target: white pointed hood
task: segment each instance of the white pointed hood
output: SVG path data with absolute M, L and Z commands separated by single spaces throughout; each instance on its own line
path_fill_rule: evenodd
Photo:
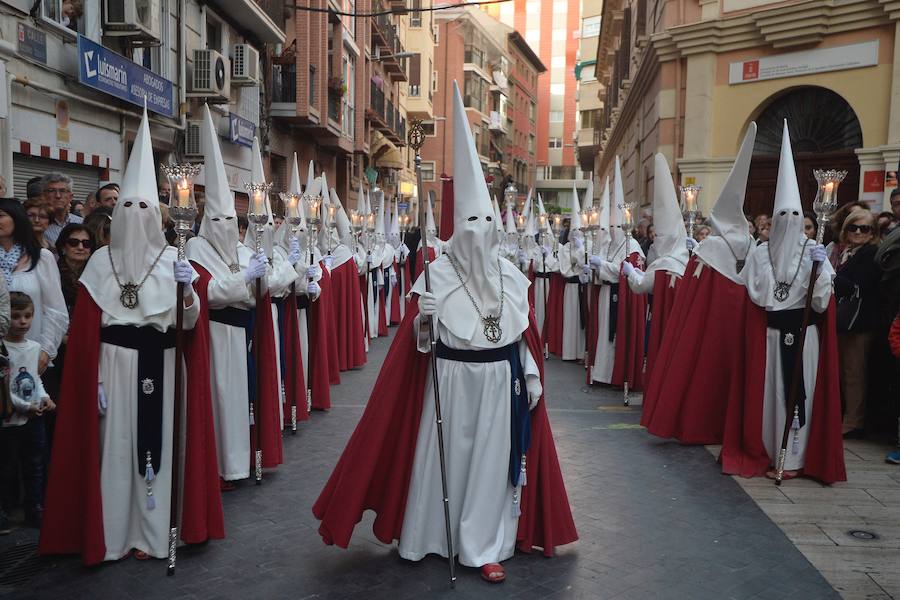
M 748 128 L 735 161 L 709 217 L 714 232 L 699 245 L 695 252 L 699 258 L 726 277 L 737 283 L 743 283 L 736 266 L 738 261 L 745 261 L 753 248 L 753 239 L 749 232 L 748 224 L 743 211 L 745 195 L 757 129 L 756 122 L 751 122 Z
M 787 120 L 784 119 L 783 134 L 770 237 L 768 242 L 770 254 L 774 261 L 774 270 L 777 281 L 790 282 L 797 269 L 798 261 L 802 260 L 802 248 L 807 239 L 803 227 L 803 212 L 789 135 Z
M 655 159 L 653 213 L 656 236 L 653 245 L 657 258 L 647 267 L 647 272 L 666 271 L 683 276 L 689 255 L 685 242 L 687 236 L 682 215 L 666 158 L 660 153 L 656 153 Z
M 282 208 L 284 212 L 283 216 L 285 221 L 275 232 L 275 244 L 289 252 L 292 226 L 287 221 L 288 216 L 287 211 L 287 205 L 283 203 Z M 294 153 L 290 180 L 287 192 L 291 194 L 301 195 L 301 189 L 299 167 L 296 153 Z M 306 229 L 305 219 L 303 217 L 302 206 L 300 211 L 301 219 L 301 223 L 297 226 L 298 232 Z
M 546 211 L 542 200 L 542 196 L 539 192 L 537 195 L 538 201 L 538 215 L 544 215 L 545 217 L 543 228 L 545 233 L 550 234 L 552 233 L 552 229 L 549 216 Z M 540 224 L 538 226 L 540 229 Z
M 337 193 L 333 186 L 330 190 L 331 205 L 336 206 L 336 225 L 337 223 L 336 234 L 338 237 L 338 241 L 348 247 L 352 247 L 353 240 L 352 231 L 349 219 Z
M 401 242 L 401 235 L 399 221 L 399 207 L 396 197 L 393 203 L 393 207 L 388 237 L 388 240 L 395 249 L 400 247 Z
M 503 214 L 501 211 L 499 204 L 495 195 L 493 197 L 492 204 L 494 227 L 497 233 L 498 239 L 501 239 L 504 231 L 503 222 Z
M 146 317 L 162 314 L 174 307 L 176 297 L 172 262 L 177 256 L 173 247 L 168 247 L 162 232 L 160 206 L 147 112 L 145 108 L 123 176 L 119 199 L 112 213 L 110 244 L 94 253 L 80 280 L 103 311 L 124 322 L 139 323 Z M 110 256 L 121 284 L 139 284 L 147 277 L 140 287 L 137 306 L 130 309 L 123 306 L 120 300 L 121 290 L 113 277 Z
M 360 179 L 356 200 L 356 213 L 359 215 L 364 215 L 368 213 L 367 203 L 361 180 Z
M 376 189 L 373 193 L 374 197 L 374 206 L 372 208 L 375 212 L 375 232 L 376 238 L 379 242 L 383 242 L 385 238 L 385 210 L 386 200 L 384 192 L 380 189 Z
M 304 188 L 304 192 L 311 195 L 315 192 L 317 179 L 314 173 L 314 164 L 313 160 L 310 160 L 308 166 L 308 171 L 306 183 L 306 187 Z
M 572 191 L 572 205 L 570 219 L 570 236 L 582 226 L 581 211 L 581 204 L 579 200 L 578 192 L 574 183 L 573 182 Z M 585 202 L 587 205 L 587 197 Z
M 425 226 L 426 234 L 430 236 L 428 240 L 430 243 L 437 240 L 437 228 L 435 224 L 433 209 L 433 197 L 432 192 L 429 192 L 425 200 L 425 211 L 426 209 Z
M 505 229 L 507 236 L 512 235 L 516 235 L 517 231 L 514 213 L 512 204 L 510 203 L 506 205 L 505 224 Z
M 609 212 L 610 238 L 610 244 L 607 256 L 610 261 L 616 263 L 623 261 L 626 255 L 625 248 L 626 237 L 622 228 L 623 216 L 623 208 L 625 201 L 620 159 L 616 155 L 614 174 L 613 192 Z
M 208 105 L 203 106 L 204 117 L 201 128 L 201 140 L 204 153 L 204 173 L 205 203 L 204 212 L 198 234 L 208 241 L 226 264 L 237 264 L 237 249 L 239 235 L 233 194 L 229 186 L 217 134 Z
M 260 145 L 257 137 L 254 136 L 251 151 L 251 171 L 250 182 L 256 184 L 265 183 L 266 181 L 262 159 Z M 266 209 L 268 218 L 266 223 L 263 227 L 262 240 L 263 251 L 270 260 L 272 259 L 272 253 L 274 246 L 274 221 L 268 192 L 266 192 Z M 255 242 L 257 233 L 255 225 L 251 223 L 245 236 L 246 244 L 251 250 L 255 248 Z
M 599 212 L 598 228 L 594 253 L 605 258 L 609 250 L 611 241 L 610 220 L 610 181 L 608 175 L 600 199 L 598 208 Z

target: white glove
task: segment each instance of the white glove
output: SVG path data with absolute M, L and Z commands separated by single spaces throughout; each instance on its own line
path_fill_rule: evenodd
M 520 248 L 517 252 L 516 255 L 519 262 L 523 263 L 527 261 L 527 254 L 524 249 Z
M 98 384 L 98 411 L 100 416 L 105 416 L 107 411 L 108 405 L 108 401 L 104 389 L 102 382 Z
M 420 296 L 419 303 L 419 309 L 421 314 L 427 317 L 434 316 L 437 312 L 438 305 L 436 297 L 433 293 L 425 292 Z
M 325 263 L 326 269 L 327 267 L 330 271 L 332 269 L 333 261 L 333 256 L 331 255 L 327 255 L 323 258 L 323 262 Z
M 262 252 L 251 257 L 245 270 L 244 276 L 245 282 L 249 283 L 264 276 L 265 276 L 268 262 L 267 259 Z
M 373 263 L 373 257 L 371 253 L 368 253 L 366 257 L 366 263 L 370 265 Z
M 810 250 L 810 255 L 811 259 L 815 262 L 825 262 L 827 259 L 827 254 L 825 246 L 819 244 L 815 244 Z
M 578 250 L 582 250 L 584 246 L 584 244 L 583 240 L 579 237 L 573 237 L 573 242 L 575 246 Z
M 622 265 L 623 272 L 626 277 L 630 277 L 636 270 L 633 265 L 629 262 L 625 260 Z
M 321 288 L 318 283 L 314 282 L 315 281 L 310 281 L 307 285 L 306 291 L 309 297 L 314 300 L 318 298 L 321 292 Z
M 389 278 L 391 286 L 395 286 L 397 283 L 397 275 L 393 267 L 389 268 Z
M 691 252 L 699 245 L 697 241 L 690 237 L 686 237 L 685 244 L 688 251 Z
M 306 270 L 306 277 L 311 279 L 315 279 L 319 278 L 320 274 L 319 273 L 319 269 L 320 269 L 318 265 L 309 265 Z
M 529 410 L 533 410 L 537 405 L 543 393 L 542 385 L 541 385 L 539 377 L 534 375 L 528 375 L 526 378 L 526 389 L 528 394 L 529 404 Z
M 296 238 L 291 238 L 289 244 L 289 248 L 288 261 L 292 266 L 299 262 L 301 255 L 299 240 Z
M 583 267 L 582 274 L 585 276 L 590 277 L 591 273 L 591 266 L 589 265 L 584 265 Z
M 402 243 L 399 247 L 401 254 L 402 259 L 404 260 L 409 256 L 410 252 L 410 250 L 408 246 L 404 243 Z
M 604 264 L 604 259 L 599 255 L 591 255 L 589 258 L 589 262 L 590 266 L 595 268 L 599 268 Z

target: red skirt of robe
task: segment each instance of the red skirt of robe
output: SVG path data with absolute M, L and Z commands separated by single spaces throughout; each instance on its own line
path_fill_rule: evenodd
M 337 333 L 337 339 L 338 361 L 340 370 L 345 371 L 363 366 L 366 362 L 363 317 L 363 306 L 358 273 L 355 261 L 351 259 L 331 271 L 331 280 L 333 293 L 334 327 Z
M 611 382 L 615 386 L 623 386 L 626 381 L 632 391 L 640 391 L 644 390 L 644 366 L 647 299 L 645 295 L 634 293 L 630 288 L 624 275 L 620 273 L 619 284 L 617 323 L 615 342 L 615 359 Z M 641 256 L 637 253 L 632 253 L 627 260 L 636 266 L 640 266 Z

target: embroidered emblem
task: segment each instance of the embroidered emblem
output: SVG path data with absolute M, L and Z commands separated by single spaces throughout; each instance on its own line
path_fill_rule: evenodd
M 521 393 L 521 389 L 520 380 L 517 378 L 514 383 L 514 391 L 516 396 L 519 396 Z
M 141 381 L 142 387 L 142 392 L 146 395 L 150 395 L 154 393 L 155 387 L 153 379 L 147 378 Z
M 618 302 L 618 296 L 617 294 L 613 294 L 612 298 L 612 302 Z
M 787 333 L 784 338 L 784 342 L 786 346 L 792 346 L 794 343 L 794 335 L 791 333 Z

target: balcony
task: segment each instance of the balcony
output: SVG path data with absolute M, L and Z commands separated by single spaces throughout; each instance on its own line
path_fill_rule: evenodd
M 577 156 L 580 168 L 584 171 L 592 171 L 595 157 L 599 149 L 599 129 L 589 128 L 583 128 L 578 131 L 576 140 L 577 152 Z
M 508 132 L 507 119 L 497 111 L 491 111 L 489 115 L 489 131 L 505 134 Z
M 408 81 L 405 58 L 395 58 L 405 51 L 399 39 L 396 27 L 387 15 L 381 15 L 372 20 L 372 38 L 378 53 L 376 56 L 381 63 L 386 74 L 394 81 Z
M 296 125 L 318 125 L 320 121 L 320 114 L 316 104 L 316 73 L 314 68 L 308 66 L 306 85 L 308 89 L 308 96 L 305 100 L 297 97 L 297 66 L 295 62 L 279 62 L 272 65 L 272 102 L 270 110 L 270 114 L 273 118 L 284 119 Z
M 221 9 L 224 15 L 228 15 L 233 21 L 258 38 L 260 42 L 273 44 L 284 43 L 285 39 L 285 13 L 283 0 L 211 0 L 210 3 Z
M 404 145 L 406 141 L 406 120 L 402 117 L 400 112 L 376 85 L 372 82 L 370 90 L 370 99 L 369 106 L 366 110 L 366 117 L 371 121 L 374 128 L 379 131 L 388 139 L 398 145 Z

